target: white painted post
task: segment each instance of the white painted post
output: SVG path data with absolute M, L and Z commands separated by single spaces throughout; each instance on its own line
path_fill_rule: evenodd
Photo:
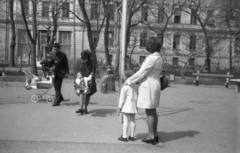
M 127 0 L 123 0 L 122 10 L 122 14 L 121 29 L 121 53 L 120 51 L 121 55 L 120 66 L 121 72 L 120 70 L 120 75 L 119 80 L 120 78 L 120 83 L 122 86 L 122 79 L 125 69 L 125 55 L 126 39 L 126 26 L 127 10 Z
M 225 87 L 228 88 L 229 82 L 229 78 L 227 76 L 226 80 Z M 230 75 L 230 72 L 227 72 L 227 75 Z
M 127 0 L 123 0 L 122 10 L 122 14 L 121 31 L 121 46 L 120 50 L 121 48 L 120 54 L 121 54 L 120 58 L 121 57 L 120 64 L 120 68 L 119 85 L 119 96 L 120 94 L 121 88 L 123 83 L 122 80 L 125 69 L 125 54 L 126 38 L 126 26 L 127 10 Z M 119 118 L 119 122 L 122 123 L 123 117 L 122 119 L 122 115 L 120 112 Z
M 196 76 L 195 85 L 198 86 L 199 84 L 199 76 L 198 75 Z M 199 69 L 197 72 L 198 73 L 200 73 Z

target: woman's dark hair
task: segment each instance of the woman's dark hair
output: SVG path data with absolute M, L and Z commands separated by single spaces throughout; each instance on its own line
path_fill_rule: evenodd
M 54 42 L 53 47 L 60 49 L 60 44 L 59 43 L 55 43 Z
M 89 60 L 91 57 L 91 52 L 88 50 L 83 50 L 81 53 L 81 57 L 83 60 L 87 60 L 85 59 Z
M 160 52 L 161 46 L 161 44 L 159 40 L 155 37 L 151 37 L 147 40 L 146 45 L 146 50 L 151 53 L 156 52 Z

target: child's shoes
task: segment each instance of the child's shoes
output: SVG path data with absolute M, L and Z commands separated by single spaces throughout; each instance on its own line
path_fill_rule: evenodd
M 129 135 L 128 140 L 133 141 L 135 141 L 135 138 L 130 136 Z

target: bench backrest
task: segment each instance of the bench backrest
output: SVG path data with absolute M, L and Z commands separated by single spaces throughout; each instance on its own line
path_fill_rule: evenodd
M 197 76 L 203 76 L 216 77 L 220 77 L 231 78 L 235 77 L 232 75 L 222 74 L 218 74 L 204 73 L 192 73 L 192 75 Z

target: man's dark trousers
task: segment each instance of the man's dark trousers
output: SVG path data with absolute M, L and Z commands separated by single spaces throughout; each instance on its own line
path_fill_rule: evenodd
M 61 93 L 61 89 L 63 80 L 64 79 L 57 76 L 55 76 L 54 80 L 53 84 L 54 82 L 55 94 L 56 92 L 54 103 L 52 104 L 57 104 L 58 106 L 63 99 L 63 97 Z

